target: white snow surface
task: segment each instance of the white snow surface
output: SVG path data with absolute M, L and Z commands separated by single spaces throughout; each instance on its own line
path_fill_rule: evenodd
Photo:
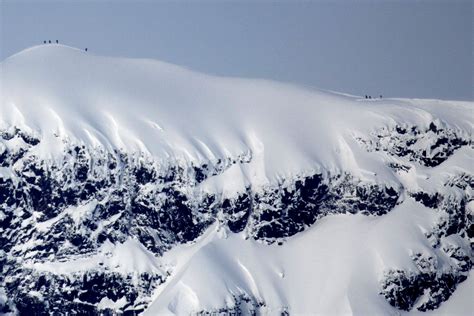
M 308 170 L 336 171 L 347 170 L 360 178 L 391 177 L 385 166 L 354 142 L 354 134 L 364 135 L 383 126 L 392 126 L 398 122 L 426 126 L 436 118 L 441 118 L 451 126 L 470 132 L 474 121 L 473 102 L 462 102 L 431 100 L 379 99 L 366 100 L 359 97 L 302 88 L 273 81 L 210 76 L 156 60 L 116 58 L 98 56 L 70 47 L 52 44 L 33 47 L 8 58 L 1 63 L 0 76 L 0 127 L 16 126 L 37 132 L 42 138 L 40 145 L 35 147 L 35 154 L 51 157 L 61 153 L 64 138 L 90 145 L 147 153 L 158 159 L 172 159 L 197 162 L 249 153 L 253 155 L 252 163 L 232 173 L 239 176 L 243 183 L 261 184 L 289 174 L 298 174 Z
M 437 256 L 442 266 L 443 255 L 438 251 L 434 253 L 423 233 L 432 225 L 437 215 L 436 211 L 423 207 L 410 199 L 385 216 L 379 217 L 369 217 L 361 215 L 338 215 L 325 217 L 305 232 L 295 235 L 282 245 L 266 245 L 250 240 L 245 240 L 241 234 L 223 234 L 216 226 L 209 229 L 208 236 L 192 246 L 181 245 L 164 255 L 163 261 L 176 267 L 172 277 L 156 294 L 156 298 L 144 315 L 186 315 L 202 310 L 214 310 L 226 305 L 231 306 L 235 303 L 231 295 L 247 293 L 265 302 L 266 306 L 260 311 L 267 315 L 280 315 L 283 307 L 289 307 L 290 315 L 382 315 L 419 314 L 415 309 L 410 313 L 397 310 L 390 306 L 378 292 L 383 274 L 388 266 L 417 271 L 409 255 L 419 252 Z M 429 315 L 468 315 L 472 310 L 471 300 L 467 298 L 473 290 L 471 276 L 461 288 L 457 304 L 451 304 L 438 311 L 430 312 Z
M 394 126 L 399 123 L 424 126 L 437 119 L 471 134 L 474 120 L 473 102 L 396 99 L 364 99 L 360 97 L 308 89 L 272 81 L 211 76 L 156 60 L 115 58 L 99 56 L 62 45 L 43 45 L 28 49 L 4 60 L 0 67 L 0 128 L 15 126 L 38 134 L 42 141 L 33 149 L 35 154 L 51 159 L 61 154 L 65 139 L 88 145 L 148 154 L 158 160 L 200 162 L 251 153 L 252 163 L 232 166 L 225 172 L 202 183 L 203 189 L 231 194 L 250 184 L 258 186 L 288 176 L 315 170 L 326 172 L 348 171 L 359 178 L 429 190 L 440 185 L 451 174 L 464 170 L 472 172 L 473 150 L 464 147 L 437 168 L 426 168 L 415 164 L 410 172 L 400 175 L 387 168 L 384 154 L 368 152 L 355 142 L 355 136 L 368 134 L 384 126 Z M 392 315 L 405 314 L 390 306 L 378 292 L 384 269 L 395 268 L 415 269 L 410 255 L 414 252 L 434 253 L 424 234 L 436 221 L 438 212 L 407 199 L 386 216 L 343 215 L 327 216 L 305 231 L 290 238 L 282 245 L 268 245 L 245 239 L 243 234 L 231 234 L 215 224 L 194 244 L 181 245 L 157 258 L 132 238 L 121 245 L 106 244 L 95 257 L 68 262 L 35 263 L 35 269 L 68 273 L 100 264 L 123 273 L 161 271 L 162 267 L 173 267 L 169 279 L 157 289 L 146 315 L 185 314 L 234 304 L 231 294 L 249 293 L 267 304 L 261 311 L 277 316 L 286 305 L 294 315 Z M 472 310 L 473 277 L 472 273 L 447 302 L 430 315 L 468 315 Z M 92 204 L 69 210 L 75 217 L 88 212 Z M 117 306 L 124 303 L 102 300 L 100 307 Z M 9 175 L 0 168 L 0 176 Z

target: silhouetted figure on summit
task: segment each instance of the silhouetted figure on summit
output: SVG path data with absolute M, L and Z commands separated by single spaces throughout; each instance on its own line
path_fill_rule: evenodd
M 365 95 L 365 99 L 368 99 L 368 97 L 369 96 Z
M 378 96 L 380 97 L 381 100 L 383 96 L 382 95 Z
M 60 41 L 56 40 L 56 44 L 60 43 L 58 42 Z
M 45 44 L 48 42 L 45 40 L 42 42 Z
M 49 45 L 51 42 L 51 40 L 49 40 Z
M 88 50 L 88 48 L 85 48 L 86 53 Z

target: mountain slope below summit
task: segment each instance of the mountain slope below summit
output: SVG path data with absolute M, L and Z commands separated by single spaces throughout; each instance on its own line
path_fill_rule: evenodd
M 21 52 L 0 63 L 0 312 L 16 312 L 27 315 L 46 313 L 126 313 L 145 314 L 232 313 L 354 315 L 452 312 L 469 313 L 465 292 L 472 288 L 474 225 L 474 155 L 472 129 L 474 125 L 474 103 L 436 100 L 370 99 L 306 89 L 271 81 L 210 76 L 159 61 L 103 57 L 60 45 L 42 45 Z M 463 306 L 453 310 L 452 299 Z
M 280 244 L 267 245 L 248 239 L 245 233 L 233 234 L 222 228 L 212 227 L 207 234 L 211 235 L 193 245 L 179 246 L 164 255 L 162 261 L 176 266 L 177 271 L 172 277 L 171 285 L 158 291 L 153 302 L 144 315 L 183 315 L 206 311 L 232 311 L 232 307 L 243 312 L 257 308 L 262 315 L 279 315 L 286 310 L 291 315 L 457 315 L 469 315 L 472 311 L 471 299 L 473 286 L 471 271 L 465 284 L 460 284 L 461 293 L 453 292 L 455 303 L 448 301 L 442 304 L 440 309 L 423 313 L 414 309 L 409 312 L 397 310 L 388 304 L 380 293 L 380 284 L 389 268 L 415 272 L 419 269 L 412 257 L 417 253 L 436 258 L 439 271 L 450 271 L 450 259 L 442 250 L 446 246 L 461 244 L 468 254 L 470 246 L 455 235 L 441 238 L 442 247 L 433 247 L 431 242 L 426 236 L 443 216 L 439 211 L 419 204 L 415 200 L 408 198 L 387 215 L 376 217 L 349 214 L 328 216 L 318 221 L 315 225 Z M 459 163 L 460 157 L 431 170 L 425 170 L 425 176 L 434 180 L 429 189 L 436 185 L 438 174 L 451 175 L 455 169 L 471 172 L 473 161 L 473 151 L 469 150 L 469 157 L 465 165 Z M 250 302 L 242 302 L 241 297 L 251 297 Z M 424 298 L 420 297 L 417 301 L 423 302 Z
M 179 279 L 168 293 L 160 293 L 144 315 L 184 315 L 203 310 L 215 311 L 222 307 L 224 302 L 235 302 L 240 295 L 249 295 L 266 304 L 260 310 L 263 314 L 278 315 L 285 309 L 293 315 L 390 315 L 396 312 L 378 293 L 377 284 L 387 266 L 397 266 L 401 268 L 414 268 L 407 250 L 425 249 L 423 233 L 418 226 L 428 227 L 434 215 L 430 210 L 421 209 L 414 203 L 407 203 L 383 217 L 374 218 L 358 215 L 340 215 L 324 218 L 310 229 L 292 238 L 282 245 L 263 245 L 253 241 L 249 241 L 238 235 L 229 235 L 226 239 L 218 234 L 204 246 L 187 262 L 183 266 L 184 271 L 177 274 Z M 164 256 L 162 260 L 181 260 L 180 249 L 176 249 Z

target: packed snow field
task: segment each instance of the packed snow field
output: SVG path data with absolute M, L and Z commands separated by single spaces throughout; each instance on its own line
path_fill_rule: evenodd
M 471 271 L 474 259 L 474 148 L 473 144 L 474 102 L 407 99 L 370 99 L 304 88 L 266 80 L 230 78 L 207 75 L 156 60 L 130 59 L 98 56 L 70 47 L 52 44 L 29 48 L 1 62 L 0 74 L 0 313 L 13 315 L 74 314 L 174 315 L 241 314 L 282 315 L 472 315 L 474 283 Z

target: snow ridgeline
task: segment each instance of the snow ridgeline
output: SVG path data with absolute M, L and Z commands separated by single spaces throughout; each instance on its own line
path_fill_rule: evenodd
M 152 314 L 260 311 L 264 313 L 394 313 L 393 306 L 401 310 L 426 310 L 438 308 L 468 275 L 472 265 L 473 218 L 472 213 L 472 145 L 473 103 L 429 100 L 362 100 L 355 97 L 306 90 L 268 81 L 210 77 L 161 62 L 98 57 L 59 45 L 32 48 L 8 59 L 1 64 L 0 177 L 2 288 L 6 295 L 5 311 L 17 309 L 20 313 L 110 310 L 127 313 L 147 311 Z M 306 296 L 317 295 L 327 297 L 326 302 Z M 328 279 L 319 271 L 329 271 L 332 278 Z M 332 266 L 316 258 L 327 258 Z

